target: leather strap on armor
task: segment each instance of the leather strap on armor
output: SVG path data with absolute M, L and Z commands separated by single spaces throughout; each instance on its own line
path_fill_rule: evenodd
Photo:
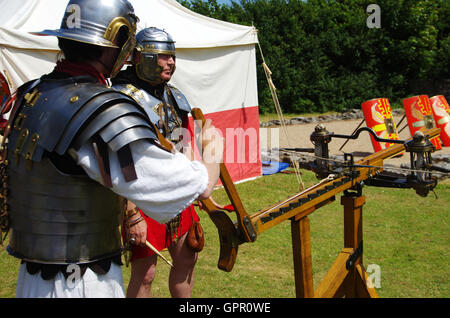
M 108 151 L 106 144 L 102 141 L 98 135 L 97 135 L 92 138 L 92 143 L 95 155 L 96 155 L 97 161 L 100 171 L 101 176 L 103 181 L 103 185 L 108 188 L 112 188 L 112 182 L 110 173 L 110 169 Z
M 118 150 L 117 155 L 118 153 L 118 158 L 121 169 L 126 182 L 129 182 L 133 180 L 137 179 L 137 176 L 133 161 L 132 154 L 129 145 L 127 145 Z

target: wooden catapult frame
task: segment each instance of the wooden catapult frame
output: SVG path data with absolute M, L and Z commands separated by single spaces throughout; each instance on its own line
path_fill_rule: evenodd
M 291 226 L 296 293 L 296 297 L 301 298 L 306 298 L 351 297 L 368 297 L 373 298 L 378 296 L 366 273 L 362 263 L 362 208 L 365 202 L 365 196 L 357 196 L 345 195 L 341 197 L 341 203 L 344 207 L 344 247 L 339 254 L 334 263 L 315 291 L 313 285 L 311 252 L 310 229 L 308 216 L 299 217 L 294 217 L 291 221 Z
M 237 216 L 237 220 L 234 224 L 225 212 L 218 210 L 210 199 L 203 200 L 202 204 L 211 219 L 218 229 L 220 242 L 220 252 L 218 264 L 219 269 L 226 271 L 231 271 L 236 260 L 239 245 L 248 242 L 254 242 L 258 235 L 284 221 L 290 220 L 293 254 L 296 297 L 300 298 L 353 297 L 368 297 L 373 298 L 378 296 L 364 268 L 362 260 L 363 252 L 363 207 L 366 200 L 361 189 L 361 182 L 376 175 L 382 171 L 383 161 L 405 151 L 405 144 L 395 144 L 387 148 L 364 158 L 355 163 L 355 167 L 351 176 L 345 175 L 334 179 L 328 178 L 309 188 L 252 215 L 247 214 L 226 168 L 222 162 L 220 169 L 220 178 Z M 315 290 L 313 282 L 310 229 L 309 215 L 321 207 L 334 201 L 336 195 L 342 192 L 341 203 L 344 209 L 344 246 L 326 275 Z M 192 113 L 195 120 L 206 121 L 199 109 L 193 109 Z M 429 138 L 439 135 L 441 129 L 431 129 L 426 132 Z

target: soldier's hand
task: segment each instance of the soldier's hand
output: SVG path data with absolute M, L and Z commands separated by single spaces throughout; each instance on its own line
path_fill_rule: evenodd
M 202 152 L 203 161 L 210 163 L 218 163 L 222 162 L 223 153 L 224 149 L 224 139 L 221 133 L 217 128 L 213 126 L 211 120 L 207 119 L 202 129 L 202 134 L 203 154 Z
M 145 246 L 146 241 L 147 237 L 147 224 L 144 218 L 139 214 L 138 215 L 132 218 L 128 221 L 130 225 L 129 230 L 129 236 L 132 240 L 131 241 L 135 245 L 141 246 Z

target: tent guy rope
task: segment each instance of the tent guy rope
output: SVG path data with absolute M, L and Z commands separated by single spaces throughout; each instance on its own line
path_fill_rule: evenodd
M 261 56 L 263 62 L 262 65 L 264 69 L 269 86 L 277 114 L 280 121 L 283 132 L 286 136 L 289 147 L 290 147 L 290 140 L 286 126 L 285 120 L 283 114 L 276 92 L 276 88 L 272 80 L 271 76 L 272 72 L 271 71 L 265 62 L 265 59 L 260 45 L 258 41 L 258 45 Z M 303 181 L 301 175 L 299 164 L 297 160 L 291 155 L 290 160 L 294 169 L 297 180 L 300 186 L 300 190 L 304 190 L 305 186 Z

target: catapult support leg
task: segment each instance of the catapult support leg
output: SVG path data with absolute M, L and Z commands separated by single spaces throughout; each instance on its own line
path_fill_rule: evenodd
M 350 248 L 357 249 L 359 245 L 362 240 L 362 207 L 365 202 L 365 196 L 341 196 L 341 203 L 344 207 L 344 248 Z M 357 262 L 358 263 L 362 263 L 362 254 Z
M 314 297 L 311 250 L 310 229 L 310 223 L 308 217 L 304 217 L 297 220 L 295 218 L 291 220 L 291 229 L 293 253 L 294 269 L 295 278 L 296 296 L 298 298 L 310 298 Z
M 321 298 L 326 297 L 378 297 L 366 273 L 362 264 L 362 252 L 363 248 L 362 241 L 362 207 L 365 202 L 365 197 L 361 195 L 344 195 L 341 199 L 341 203 L 344 207 L 344 248 L 340 253 L 330 269 L 315 292 L 315 297 Z
M 365 196 L 347 196 L 345 195 L 341 197 L 341 203 L 344 207 L 344 247 L 356 250 L 362 239 L 362 207 L 365 202 Z M 344 283 L 344 292 L 346 297 L 352 298 L 357 297 L 356 288 L 358 276 L 354 269 L 355 265 L 362 264 L 362 253 L 358 258 L 354 260 L 353 266 L 348 275 Z
M 372 283 L 362 264 L 358 264 L 355 269 L 357 277 L 356 282 L 356 293 L 358 297 L 369 298 L 378 298 L 378 296 Z
M 344 248 L 339 254 L 332 266 L 323 279 L 319 286 L 315 292 L 314 296 L 317 298 L 323 298 L 342 297 L 344 292 L 344 283 L 349 273 L 348 269 L 346 268 L 346 264 L 349 257 L 353 252 L 353 249 L 348 248 Z
M 354 256 L 357 250 L 359 255 L 353 259 L 351 263 L 347 262 L 347 267 L 350 266 L 348 275 L 344 283 L 344 292 L 346 297 L 378 297 L 373 287 L 368 285 L 367 275 L 362 264 L 363 249 L 362 228 L 362 208 L 365 202 L 365 196 L 347 196 L 345 195 L 341 197 L 341 203 L 344 207 L 344 247 L 354 249 Z

